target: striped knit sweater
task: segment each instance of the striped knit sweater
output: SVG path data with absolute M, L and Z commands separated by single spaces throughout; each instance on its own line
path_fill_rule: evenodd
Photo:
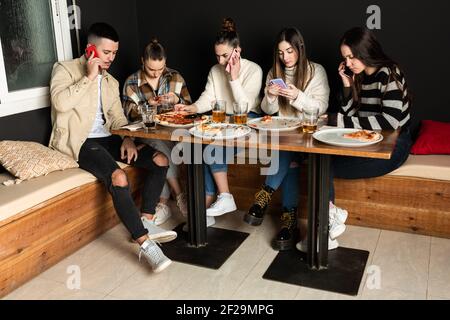
M 360 102 L 354 102 L 351 92 L 347 92 L 346 96 L 338 114 L 337 121 L 337 126 L 340 127 L 376 130 L 391 129 L 397 129 L 400 127 L 407 127 L 410 122 L 410 104 L 407 95 L 407 86 L 404 76 L 398 68 L 395 69 L 401 88 L 397 83 L 391 74 L 390 68 L 384 67 L 373 74 L 369 76 L 365 74 L 362 84 L 362 88 L 360 94 Z

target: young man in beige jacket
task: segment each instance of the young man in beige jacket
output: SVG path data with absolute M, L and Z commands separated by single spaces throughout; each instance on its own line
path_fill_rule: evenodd
M 172 262 L 163 253 L 155 241 L 166 242 L 176 238 L 176 232 L 163 230 L 150 222 L 164 184 L 169 159 L 149 146 L 143 146 L 138 151 L 132 139 L 111 135 L 110 130 L 120 128 L 128 123 L 122 108 L 118 82 L 107 72 L 115 58 L 119 47 L 119 38 L 117 32 L 110 26 L 104 23 L 95 23 L 88 31 L 88 55 L 71 61 L 55 63 L 51 81 L 52 124 L 53 128 L 49 146 L 77 160 L 81 168 L 93 174 L 103 183 L 111 194 L 116 212 L 134 240 L 140 245 L 140 255 L 145 257 L 155 272 L 160 272 Z M 122 161 L 147 170 L 147 175 L 142 192 L 142 207 L 141 212 L 136 206 L 131 195 L 126 174 L 115 161 Z M 150 219 L 141 218 L 141 213 Z

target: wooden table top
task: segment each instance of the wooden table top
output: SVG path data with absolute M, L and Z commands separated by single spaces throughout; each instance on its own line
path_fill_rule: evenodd
M 371 146 L 361 147 L 342 147 L 329 145 L 318 141 L 313 138 L 311 134 L 302 133 L 300 129 L 286 132 L 280 132 L 272 136 L 253 129 L 251 134 L 243 138 L 221 141 L 223 140 L 207 140 L 194 137 L 185 129 L 175 129 L 158 125 L 157 129 L 151 130 L 147 132 L 143 129 L 137 131 L 121 130 L 111 130 L 112 134 L 124 136 L 180 142 L 232 146 L 251 149 L 255 148 L 320 154 L 361 157 L 383 159 L 390 159 L 399 134 L 399 130 L 393 131 L 381 131 L 384 138 L 380 143 Z

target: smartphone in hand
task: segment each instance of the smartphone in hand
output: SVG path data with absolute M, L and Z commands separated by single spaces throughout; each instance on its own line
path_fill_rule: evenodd
M 349 77 L 352 78 L 354 74 L 351 70 L 352 69 L 348 68 L 345 64 L 344 74 Z
M 283 89 L 288 89 L 288 87 L 286 83 L 285 83 L 283 79 L 279 78 L 275 78 L 277 79 L 273 79 L 268 82 L 272 85 L 277 85 Z
M 238 54 L 237 49 L 233 49 L 233 51 L 230 58 L 228 63 L 226 67 L 226 70 L 229 74 L 231 71 L 231 62 L 238 57 Z
M 93 58 L 99 58 L 99 56 L 95 45 L 90 45 L 86 48 L 85 55 L 88 60 L 91 56 L 93 52 L 94 54 Z

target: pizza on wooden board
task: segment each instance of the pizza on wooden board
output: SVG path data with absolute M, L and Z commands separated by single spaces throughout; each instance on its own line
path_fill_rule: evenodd
M 365 130 L 361 130 L 355 132 L 344 134 L 344 138 L 361 141 L 362 142 L 371 142 L 379 140 L 381 135 L 378 133 L 373 131 Z

